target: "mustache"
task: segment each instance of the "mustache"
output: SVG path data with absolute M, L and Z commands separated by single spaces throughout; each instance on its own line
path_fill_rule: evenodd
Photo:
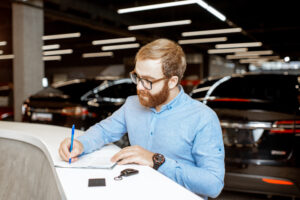
M 141 90 L 137 90 L 137 94 L 140 95 L 148 95 L 147 91 Z

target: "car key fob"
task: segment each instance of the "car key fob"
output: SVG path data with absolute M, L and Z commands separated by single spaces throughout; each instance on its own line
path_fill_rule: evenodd
M 124 179 L 122 177 L 130 176 L 138 173 L 139 171 L 135 169 L 129 168 L 122 170 L 119 176 L 115 177 L 114 180 L 120 180 Z

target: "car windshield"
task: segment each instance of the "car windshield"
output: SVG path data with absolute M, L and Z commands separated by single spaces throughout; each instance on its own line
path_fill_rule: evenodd
M 252 109 L 276 111 L 293 112 L 299 108 L 299 103 L 298 99 L 299 93 L 297 87 L 299 87 L 296 76 L 270 75 L 259 75 L 261 76 L 247 75 L 249 76 L 232 77 L 220 84 L 208 93 L 208 90 L 211 86 L 202 85 L 198 91 L 200 92 L 192 94 L 192 98 L 201 98 L 206 97 L 208 100 L 207 105 L 213 108 L 221 108 L 244 109 Z
M 57 86 L 55 88 L 63 92 L 63 94 L 65 94 L 73 98 L 79 99 L 79 98 L 90 90 L 91 90 L 100 85 L 103 81 L 104 80 L 83 80 L 85 81 L 76 82 L 74 81 L 73 83 Z

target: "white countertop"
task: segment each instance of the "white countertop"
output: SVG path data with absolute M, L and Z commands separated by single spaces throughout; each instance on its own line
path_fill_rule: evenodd
M 38 124 L 10 122 L 0 122 L 0 137 L 13 139 L 29 143 L 41 149 L 49 160 L 56 175 L 57 183 L 66 199 L 113 199 L 111 200 L 122 199 L 138 200 L 145 199 L 176 199 L 181 200 L 198 199 L 202 199 L 202 198 L 186 189 L 170 179 L 151 168 L 137 165 L 128 165 L 116 166 L 112 169 L 90 169 L 62 168 L 54 167 L 55 162 L 61 162 L 58 153 L 58 147 L 63 139 L 71 136 L 71 129 L 62 127 Z M 126 168 L 133 168 L 139 170 L 138 174 L 133 176 L 125 177 L 120 181 L 116 181 L 112 178 L 119 175 L 121 170 Z M 106 186 L 96 187 L 88 187 L 88 178 L 106 178 Z M 76 137 L 84 133 L 79 130 L 75 130 L 75 137 Z

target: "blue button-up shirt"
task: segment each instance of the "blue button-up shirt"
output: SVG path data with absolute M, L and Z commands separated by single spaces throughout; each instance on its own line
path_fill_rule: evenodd
M 205 196 L 216 197 L 221 191 L 224 185 L 224 148 L 221 130 L 218 118 L 214 111 L 200 102 L 193 99 L 184 92 L 180 85 L 180 93 L 170 102 L 162 107 L 158 113 L 154 108 L 147 108 L 141 105 L 137 96 L 132 96 L 128 97 L 124 105 L 111 116 L 89 128 L 84 135 L 77 138 L 84 145 L 84 153 L 89 153 L 100 148 L 105 144 L 117 141 L 127 132 L 129 139 L 131 145 L 138 145 L 152 152 L 163 154 L 165 157 L 165 163 L 159 167 L 158 171 L 195 193 Z

